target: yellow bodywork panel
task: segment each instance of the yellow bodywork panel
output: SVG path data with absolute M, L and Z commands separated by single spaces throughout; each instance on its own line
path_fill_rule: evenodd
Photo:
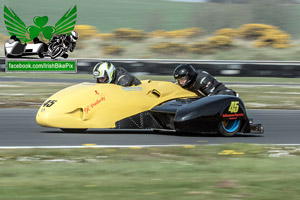
M 40 126 L 62 128 L 115 128 L 115 123 L 120 120 L 139 113 L 149 110 L 162 103 L 177 98 L 189 98 L 198 96 L 194 93 L 186 90 L 171 82 L 144 80 L 139 86 L 124 87 L 112 84 L 81 83 L 64 89 L 56 93 L 46 100 L 40 108 L 36 116 L 36 121 Z

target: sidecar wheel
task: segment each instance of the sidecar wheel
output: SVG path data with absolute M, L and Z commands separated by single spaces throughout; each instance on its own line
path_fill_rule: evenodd
M 223 135 L 221 136 L 231 137 L 235 135 L 239 130 L 241 125 L 241 120 L 239 119 L 232 120 L 222 119 L 224 120 L 220 121 L 219 126 L 219 134 Z
M 42 53 L 40 53 L 38 54 L 39 58 L 44 58 L 44 54 Z
M 61 128 L 62 131 L 68 133 L 83 133 L 87 131 L 89 129 L 77 129 L 65 128 Z

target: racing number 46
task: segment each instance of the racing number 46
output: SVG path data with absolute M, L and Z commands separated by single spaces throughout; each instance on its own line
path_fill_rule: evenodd
M 233 113 L 237 113 L 239 109 L 239 102 L 238 101 L 235 101 L 231 102 L 231 104 L 228 110 L 229 112 Z

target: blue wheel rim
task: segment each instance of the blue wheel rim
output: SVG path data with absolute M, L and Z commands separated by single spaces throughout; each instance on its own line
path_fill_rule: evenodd
M 235 132 L 238 128 L 240 124 L 240 120 L 230 120 L 228 121 L 223 121 L 222 125 L 224 129 L 228 132 Z

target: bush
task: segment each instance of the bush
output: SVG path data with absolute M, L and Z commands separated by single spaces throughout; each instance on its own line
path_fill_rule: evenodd
M 149 37 L 153 38 L 156 37 L 165 37 L 166 35 L 165 36 L 166 32 L 167 31 L 161 30 L 157 30 L 153 31 L 149 33 Z
M 234 29 L 230 28 L 222 28 L 224 29 L 220 29 L 215 32 L 214 35 L 221 36 L 225 36 L 233 38 L 234 37 L 238 36 L 238 31 Z
M 290 35 L 281 30 L 280 30 L 275 26 L 268 25 L 264 24 L 245 24 L 239 28 L 239 33 L 242 38 L 249 39 L 255 39 L 255 46 L 258 47 L 262 47 L 269 46 L 275 48 L 288 48 L 290 45 Z
M 109 46 L 104 46 L 103 48 L 104 54 L 109 55 L 119 55 L 123 53 L 124 51 L 123 47 L 116 45 L 107 45 Z
M 112 40 L 116 38 L 115 34 L 111 33 L 105 33 L 101 34 L 102 33 L 96 35 L 97 37 L 98 38 L 106 40 Z
M 198 53 L 202 54 L 206 54 L 213 53 L 214 51 L 214 47 L 208 42 L 200 42 L 195 44 L 194 44 L 189 47 L 188 51 L 192 53 L 198 54 Z
M 98 35 L 98 31 L 94 26 L 86 25 L 76 25 L 74 30 L 77 32 L 78 32 L 79 36 L 79 40 L 84 40 L 96 37 L 97 33 Z
M 228 47 L 232 46 L 232 42 L 233 42 L 231 38 L 227 36 L 214 36 L 208 39 L 208 43 L 215 48 L 221 48 Z
M 164 37 L 173 38 L 191 38 L 196 37 L 200 35 L 204 32 L 202 29 L 194 27 L 190 28 L 180 30 L 168 31 L 164 33 Z
M 146 32 L 140 30 L 136 30 L 125 28 L 120 28 L 122 29 L 117 29 L 113 31 L 113 35 L 114 34 L 116 38 L 120 39 L 131 40 L 139 41 L 144 39 L 147 38 L 147 33 L 144 33 Z
M 290 35 L 283 32 L 284 31 L 276 30 L 272 30 L 265 32 L 263 36 L 262 36 L 255 42 L 255 46 L 259 47 L 263 47 L 268 46 L 275 48 L 286 48 L 290 47 Z
M 163 43 L 158 43 L 149 47 L 150 50 L 156 53 L 162 53 L 167 54 L 176 52 L 177 53 L 182 53 L 186 51 L 187 50 L 187 46 L 183 44 L 179 43 L 171 42 L 161 42 Z
M 277 27 L 269 25 L 263 24 L 245 24 L 238 29 L 238 33 L 240 37 L 246 39 L 253 40 L 257 39 L 265 34 L 266 31 L 274 30 L 278 30 Z

